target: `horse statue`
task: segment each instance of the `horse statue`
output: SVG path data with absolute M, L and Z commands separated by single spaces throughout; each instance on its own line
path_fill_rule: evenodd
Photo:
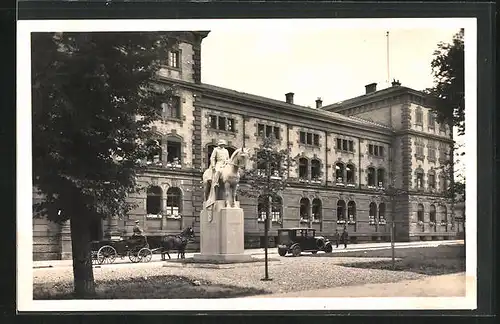
M 212 186 L 213 172 L 211 167 L 205 170 L 202 177 L 202 181 L 204 194 L 204 199 L 207 208 L 217 200 L 221 198 L 225 200 L 225 207 L 235 207 L 237 188 L 240 178 L 239 170 L 246 167 L 247 160 L 249 153 L 249 148 L 239 148 L 233 152 L 227 163 L 220 169 L 219 181 L 218 186 Z
M 178 250 L 177 258 L 185 259 L 185 249 L 189 241 L 195 237 L 195 233 L 192 226 L 185 229 L 177 235 L 168 235 L 161 238 L 160 247 L 161 253 L 161 257 L 162 261 L 165 261 L 165 254 L 167 254 L 169 259 L 171 259 L 169 252 L 171 250 Z

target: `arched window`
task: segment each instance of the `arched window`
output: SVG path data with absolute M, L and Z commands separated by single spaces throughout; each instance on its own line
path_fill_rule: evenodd
M 182 146 L 182 142 L 181 138 L 174 136 L 168 136 L 167 139 L 167 163 L 169 163 L 175 165 L 181 165 L 182 159 L 182 152 L 181 148 Z
M 148 164 L 153 164 L 160 163 L 162 160 L 162 144 L 161 139 L 150 139 L 146 144 L 147 151 L 147 155 L 146 159 Z
M 312 200 L 312 211 L 313 221 L 320 221 L 322 218 L 322 203 L 320 199 L 316 198 Z
M 367 169 L 368 175 L 368 186 L 374 186 L 376 185 L 375 180 L 376 175 L 375 170 L 375 169 L 371 167 Z
M 274 222 L 280 222 L 282 218 L 282 214 L 283 204 L 282 198 L 278 196 L 279 197 L 273 197 L 272 205 L 272 209 L 271 220 Z
M 441 209 L 441 219 L 443 223 L 448 223 L 448 219 L 447 210 L 446 206 L 442 205 L 440 209 Z
M 418 204 L 417 209 L 417 220 L 423 222 L 424 220 L 424 206 L 422 204 Z
M 385 183 L 385 170 L 383 169 L 378 169 L 377 172 L 377 178 L 378 186 L 380 187 L 384 187 Z
M 430 222 L 436 223 L 436 207 L 434 205 L 430 205 L 429 218 Z
M 311 179 L 314 180 L 319 180 L 321 175 L 321 164 L 319 160 L 315 159 L 314 158 L 311 162 Z
M 428 186 L 430 189 L 434 189 L 436 188 L 436 184 L 435 173 L 433 170 L 430 170 L 428 174 Z
M 271 213 L 270 217 L 272 222 L 277 222 L 281 221 L 282 215 L 282 201 L 281 197 L 273 197 L 271 205 Z M 263 196 L 263 195 L 258 197 L 258 221 L 265 221 L 269 203 L 268 196 Z
M 348 220 L 352 222 L 356 221 L 356 205 L 354 201 L 349 201 L 348 206 Z
M 346 205 L 344 200 L 339 200 L 337 203 L 337 219 L 338 221 L 343 220 L 345 221 L 346 215 Z
M 421 189 L 424 187 L 424 174 L 423 170 L 420 169 L 416 171 L 416 188 Z
M 303 219 L 308 220 L 310 217 L 310 202 L 308 198 L 302 198 L 300 201 L 300 218 Z
M 385 220 L 385 216 L 386 208 L 385 203 L 380 203 L 378 209 L 378 215 L 379 221 L 381 221 Z
M 377 213 L 377 205 L 375 202 L 371 202 L 369 205 L 369 221 L 371 225 L 375 224 Z
M 335 174 L 336 182 L 339 183 L 343 183 L 344 181 L 344 165 L 341 163 L 336 163 L 335 168 L 336 169 Z
M 355 182 L 354 177 L 354 172 L 355 170 L 354 165 L 350 164 L 349 163 L 346 167 L 346 181 L 351 184 Z
M 147 189 L 146 210 L 147 214 L 152 215 L 157 215 L 161 214 L 162 206 L 161 207 L 162 194 L 162 190 L 160 187 L 156 186 L 152 186 Z
M 300 158 L 299 161 L 299 178 L 302 179 L 307 179 L 308 177 L 308 169 L 309 164 L 307 159 L 305 158 Z
M 166 211 L 166 215 L 172 217 L 179 217 L 181 216 L 182 206 L 182 193 L 180 189 L 176 187 L 170 187 L 167 191 Z

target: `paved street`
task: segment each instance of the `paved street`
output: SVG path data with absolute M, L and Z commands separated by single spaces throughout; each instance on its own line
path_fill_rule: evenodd
M 345 248 L 340 244 L 338 249 L 334 247 L 333 253 L 337 253 L 374 250 L 390 248 L 390 242 L 385 242 L 381 243 L 370 243 L 352 244 Z M 414 242 L 410 242 L 396 243 L 396 248 L 398 249 L 416 247 L 430 247 L 442 245 L 448 245 L 463 244 L 463 240 L 450 240 L 448 241 L 436 241 Z M 113 265 L 103 265 L 107 267 L 111 266 L 114 267 L 144 267 L 156 262 L 161 262 L 161 256 L 158 254 L 154 254 L 150 263 L 131 263 L 128 257 L 121 259 L 118 257 Z M 32 266 L 36 269 L 43 268 L 48 269 L 58 267 L 72 267 L 72 260 L 49 260 L 47 261 L 34 261 Z M 265 251 L 262 249 L 249 249 L 245 250 L 245 254 L 249 254 L 257 258 L 264 257 Z M 277 252 L 276 248 L 270 248 L 268 251 L 270 256 L 277 256 Z M 177 258 L 177 252 L 171 252 L 170 254 L 173 259 Z M 199 251 L 194 253 L 186 253 L 186 258 L 190 258 Z

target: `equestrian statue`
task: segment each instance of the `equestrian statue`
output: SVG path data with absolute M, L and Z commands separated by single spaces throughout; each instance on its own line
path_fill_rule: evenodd
M 221 139 L 217 142 L 217 146 L 212 153 L 210 159 L 210 166 L 203 174 L 202 180 L 204 191 L 204 208 L 208 209 L 214 204 L 216 200 L 225 200 L 225 207 L 235 207 L 237 189 L 240 178 L 240 170 L 246 168 L 247 158 L 250 151 L 246 148 L 237 148 L 231 156 L 226 148 L 227 142 Z

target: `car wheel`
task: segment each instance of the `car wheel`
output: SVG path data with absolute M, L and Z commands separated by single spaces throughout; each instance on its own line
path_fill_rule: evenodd
M 287 254 L 287 250 L 285 249 L 278 249 L 278 254 L 283 257 Z
M 326 244 L 324 248 L 325 253 L 331 253 L 333 249 L 331 244 Z
M 296 257 L 300 256 L 301 254 L 301 250 L 300 245 L 299 247 L 298 245 L 294 247 L 292 251 L 293 256 Z

